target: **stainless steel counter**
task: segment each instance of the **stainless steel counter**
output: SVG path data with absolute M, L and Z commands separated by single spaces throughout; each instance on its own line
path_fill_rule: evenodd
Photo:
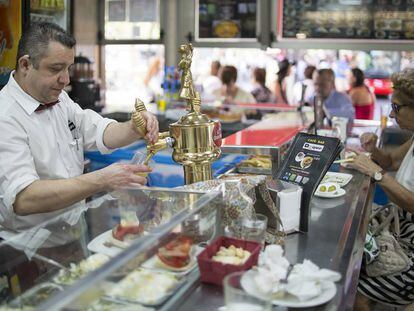
M 311 202 L 311 216 L 309 232 L 305 234 L 297 233 L 289 235 L 286 239 L 286 254 L 291 263 L 302 262 L 305 258 L 311 260 L 320 267 L 332 269 L 340 272 L 343 278 L 337 283 L 337 293 L 333 300 L 321 306 L 310 309 L 315 310 L 351 310 L 354 302 L 360 267 L 366 230 L 373 192 L 373 188 L 368 177 L 353 171 L 354 177 L 345 188 L 347 192 L 345 196 L 334 199 L 323 199 L 314 197 Z M 189 288 L 183 289 L 183 295 L 179 298 L 171 300 L 163 309 L 180 310 L 215 310 L 224 304 L 222 288 L 216 286 L 205 284 L 195 281 Z M 283 310 L 287 308 L 273 307 L 277 310 Z M 197 275 L 193 275 L 194 279 L 197 279 Z

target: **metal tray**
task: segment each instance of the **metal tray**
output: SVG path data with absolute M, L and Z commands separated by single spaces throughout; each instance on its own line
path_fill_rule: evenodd
M 53 283 L 49 282 L 45 282 L 37 285 L 23 293 L 23 294 L 12 300 L 9 304 L 9 306 L 15 308 L 32 307 L 36 307 L 44 301 L 48 299 L 54 293 L 64 290 L 63 286 Z
M 165 303 L 186 281 L 185 278 L 178 278 L 178 282 L 176 284 L 171 290 L 167 292 L 157 300 L 153 302 L 147 302 L 139 300 L 132 300 L 130 299 L 117 296 L 112 296 L 108 294 L 104 295 L 101 299 L 111 302 L 118 303 L 137 304 L 150 307 L 156 307 L 161 305 Z M 149 271 L 151 270 L 140 268 L 141 270 L 145 270 Z M 112 285 L 116 287 L 116 284 Z M 168 272 L 162 272 L 165 273 L 170 273 Z M 160 273 L 158 272 L 153 272 L 156 273 Z
M 259 174 L 262 175 L 272 175 L 272 170 L 268 168 L 264 168 L 249 166 L 245 166 L 239 165 L 241 166 L 237 166 L 237 171 L 240 173 Z

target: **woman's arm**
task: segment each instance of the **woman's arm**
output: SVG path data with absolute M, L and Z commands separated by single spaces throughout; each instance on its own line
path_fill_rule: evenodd
M 400 166 L 402 161 L 409 149 L 412 143 L 411 139 L 405 143 L 394 150 L 392 152 L 388 153 L 381 149 L 375 148 L 371 155 L 371 158 L 380 165 L 383 169 L 390 170 L 397 170 Z
M 399 206 L 403 209 L 411 213 L 414 213 L 414 193 L 403 186 L 399 183 L 394 178 L 387 174 L 384 174 L 382 180 L 378 183 L 388 196 L 390 200 Z M 361 172 L 371 177 L 373 177 L 376 172 L 380 172 L 382 168 L 365 155 L 361 153 L 356 156 L 353 162 L 350 163 L 351 166 Z
M 385 174 L 379 184 L 391 201 L 397 205 L 404 210 L 410 213 L 414 213 L 414 193 L 403 186 L 399 183 L 392 177 L 387 174 Z
M 371 153 L 371 159 L 380 165 L 383 169 L 390 170 L 397 170 L 399 167 L 405 155 L 408 151 L 413 140 L 409 140 L 405 143 L 393 151 L 389 153 L 383 150 L 376 147 L 377 142 L 378 138 L 374 133 L 364 133 L 360 139 L 362 147 L 367 151 Z

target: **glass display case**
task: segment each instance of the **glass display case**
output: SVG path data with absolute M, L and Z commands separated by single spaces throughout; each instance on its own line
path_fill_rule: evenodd
M 359 1 L 343 0 L 336 2 L 321 0 L 314 1 L 306 0 L 297 0 L 293 1 L 279 1 L 278 13 L 279 39 L 302 39 L 306 38 L 310 39 L 383 40 L 387 41 L 394 40 L 412 40 L 414 37 L 414 24 L 413 20 L 414 10 L 414 2 L 395 0 L 390 1 L 380 0 L 376 1 L 364 0 Z
M 258 0 L 231 1 L 203 0 L 199 0 L 195 2 L 195 33 L 197 42 L 207 41 L 220 42 L 257 42 L 257 37 L 260 31 L 258 13 Z
M 59 309 L 72 310 L 111 310 L 122 305 L 122 309 L 141 310 L 165 308 L 169 301 L 197 279 L 196 256 L 202 249 L 201 245 L 215 237 L 218 231 L 217 210 L 223 200 L 219 190 L 206 193 L 198 191 L 170 190 L 158 188 L 131 189 L 116 190 L 87 203 L 85 209 L 72 209 L 32 229 L 15 235 L 0 244 L 0 310 L 55 310 Z

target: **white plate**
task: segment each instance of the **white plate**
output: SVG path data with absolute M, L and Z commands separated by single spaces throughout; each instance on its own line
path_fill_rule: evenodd
M 321 293 L 317 296 L 309 300 L 305 301 L 301 301 L 296 297 L 287 293 L 283 298 L 277 299 L 273 299 L 272 302 L 275 305 L 296 308 L 306 308 L 320 305 L 325 303 L 331 300 L 335 296 L 336 292 L 336 287 L 334 283 L 328 281 L 323 283 L 323 289 Z M 266 295 L 262 294 L 255 284 L 253 277 L 255 272 L 252 270 L 248 270 L 243 276 L 241 280 L 241 284 L 244 290 L 248 293 L 259 298 L 263 299 L 267 299 Z
M 111 247 L 104 245 L 106 244 L 104 243 L 109 241 L 111 236 L 112 236 L 112 229 L 101 234 L 88 243 L 87 247 L 91 252 L 104 254 L 110 257 L 114 257 L 124 250 L 123 249 L 116 246 L 111 246 Z
M 182 276 L 187 274 L 193 270 L 197 265 L 196 256 L 202 252 L 205 249 L 196 245 L 192 247 L 190 260 L 189 264 L 181 268 L 168 267 L 164 265 L 156 255 L 153 256 L 142 264 L 142 267 L 152 271 L 163 272 L 167 271 L 178 276 Z
M 322 183 L 332 182 L 335 183 L 339 184 L 340 187 L 344 187 L 345 186 L 349 183 L 353 176 L 353 175 L 345 173 L 329 172 L 328 171 L 321 182 Z
M 335 198 L 340 197 L 344 195 L 345 195 L 346 191 L 345 189 L 339 188 L 337 191 L 333 192 L 323 192 L 315 191 L 314 195 L 323 198 Z

